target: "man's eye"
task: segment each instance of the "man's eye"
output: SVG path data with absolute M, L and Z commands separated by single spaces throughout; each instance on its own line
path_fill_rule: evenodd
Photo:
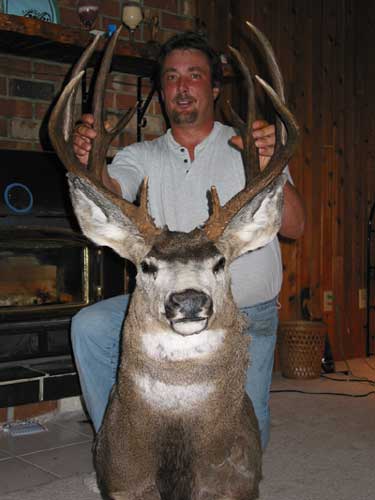
M 201 78 L 201 74 L 199 73 L 192 73 L 192 79 L 196 80 Z

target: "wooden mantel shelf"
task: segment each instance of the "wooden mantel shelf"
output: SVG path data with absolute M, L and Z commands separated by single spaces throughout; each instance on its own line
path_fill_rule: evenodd
M 25 17 L 4 14 L 0 14 L 0 52 L 26 57 L 40 58 L 52 62 L 67 63 L 71 64 L 75 62 L 92 38 L 90 34 L 78 28 L 72 28 Z M 154 61 L 138 57 L 133 48 L 127 43 L 120 40 L 117 45 L 112 64 L 112 70 L 135 75 L 149 77 L 152 73 L 155 65 Z M 104 40 L 99 43 L 98 50 L 92 58 L 92 64 L 96 61 L 104 45 Z

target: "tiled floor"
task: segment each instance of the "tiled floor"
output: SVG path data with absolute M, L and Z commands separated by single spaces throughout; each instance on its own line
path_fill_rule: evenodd
M 82 412 L 77 411 L 73 413 L 64 413 L 65 417 L 55 418 L 44 423 L 47 431 L 37 434 L 14 437 L 5 432 L 0 430 L 0 500 L 8 493 L 50 483 L 56 480 L 92 472 L 93 471 L 91 447 L 92 447 L 93 433 L 90 425 Z M 280 390 L 297 389 L 319 392 L 327 390 L 334 392 L 342 392 L 344 388 L 346 392 L 361 393 L 370 390 L 362 384 L 345 382 L 345 388 L 339 382 L 332 382 L 322 378 L 305 381 L 301 381 L 285 378 L 276 373 L 271 388 Z M 335 365 L 338 373 L 342 370 L 348 370 L 352 373 L 349 378 L 365 377 L 373 381 L 375 366 L 374 359 L 369 360 L 351 360 L 349 365 L 342 362 Z M 272 423 L 277 426 L 277 421 Z M 345 379 L 345 375 L 340 376 Z M 23 498 L 18 500 L 28 500 Z
M 48 483 L 60 478 L 65 478 L 74 475 L 93 471 L 91 447 L 93 436 L 90 424 L 86 421 L 84 415 L 78 412 L 63 418 L 49 420 L 44 425 L 48 430 L 35 434 L 12 437 L 8 432 L 0 431 L 0 499 L 7 493 Z

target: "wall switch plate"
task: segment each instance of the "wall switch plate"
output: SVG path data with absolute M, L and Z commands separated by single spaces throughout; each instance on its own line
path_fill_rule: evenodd
M 326 312 L 333 311 L 333 291 L 329 290 L 330 291 L 324 291 L 323 298 L 323 310 Z
M 365 309 L 367 305 L 367 290 L 366 288 L 362 288 L 358 290 L 358 299 L 359 309 Z

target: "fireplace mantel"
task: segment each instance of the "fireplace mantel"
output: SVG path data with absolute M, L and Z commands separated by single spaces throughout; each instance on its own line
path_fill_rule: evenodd
M 26 57 L 38 58 L 54 62 L 65 63 L 74 63 L 93 37 L 89 33 L 79 28 L 69 27 L 19 16 L 0 14 L 0 52 Z M 118 40 L 112 64 L 112 70 L 142 77 L 151 77 L 156 61 L 139 57 L 133 47 L 124 40 Z M 99 44 L 98 48 L 93 57 L 91 63 L 94 64 L 102 51 L 105 43 L 103 39 Z
M 89 33 L 77 27 L 69 27 L 25 17 L 5 14 L 0 14 L 0 53 L 6 53 L 26 57 L 33 57 L 55 62 L 73 64 L 93 37 Z M 142 77 L 151 77 L 157 63 L 153 60 L 140 57 L 135 48 L 125 40 L 119 40 L 116 46 L 112 64 L 112 70 Z M 224 63 L 223 68 L 225 78 L 230 81 L 233 76 L 233 69 L 229 63 Z M 96 51 L 90 63 L 95 64 L 103 49 L 105 43 L 103 39 L 99 44 Z
M 25 17 L 5 14 L 0 14 L 0 53 L 45 60 L 52 62 L 72 64 L 78 60 L 84 49 L 92 39 L 93 35 L 77 27 L 69 27 Z M 147 97 L 143 102 L 142 97 L 143 78 L 151 79 L 156 64 L 154 60 L 139 57 L 136 50 L 124 39 L 117 42 L 111 66 L 112 71 L 133 75 L 137 77 L 137 98 L 138 102 L 137 113 L 137 141 L 141 140 L 141 130 L 144 125 L 144 117 L 155 91 L 155 86 L 151 86 Z M 106 40 L 105 36 L 99 43 L 96 50 L 90 60 L 88 66 L 95 66 L 102 55 Z M 87 95 L 86 84 L 82 81 L 84 95 L 83 110 L 84 112 Z

